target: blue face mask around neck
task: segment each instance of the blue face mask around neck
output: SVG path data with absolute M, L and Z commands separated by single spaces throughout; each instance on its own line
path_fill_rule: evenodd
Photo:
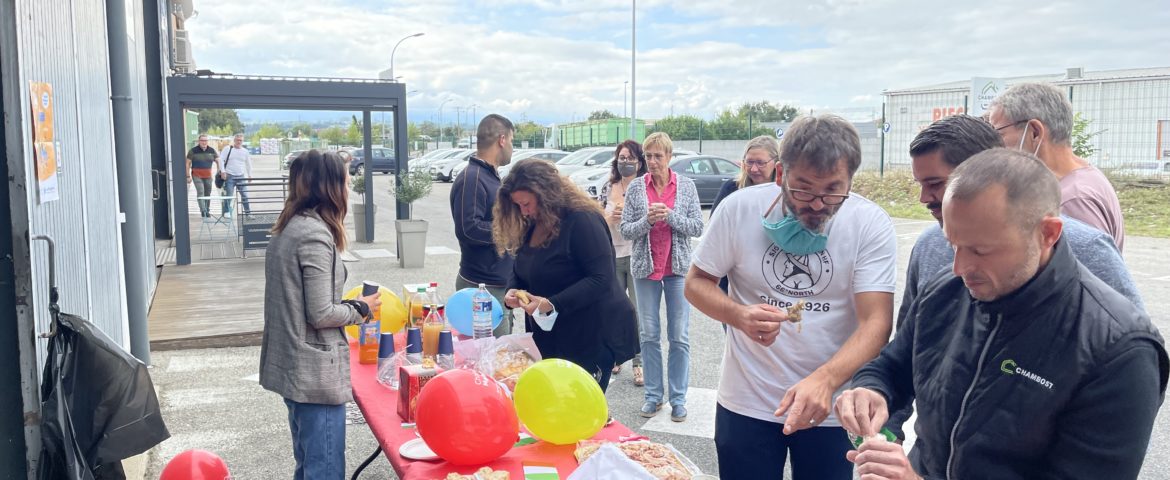
M 827 233 L 816 233 L 806 228 L 791 211 L 777 223 L 768 221 L 767 216 L 771 209 L 760 220 L 770 240 L 786 252 L 796 255 L 807 255 L 823 251 L 826 247 L 828 238 Z M 780 195 L 785 196 L 783 190 Z

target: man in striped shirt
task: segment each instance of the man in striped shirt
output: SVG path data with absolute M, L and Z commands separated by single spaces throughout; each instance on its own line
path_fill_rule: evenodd
M 208 136 L 202 133 L 198 138 L 197 145 L 190 149 L 186 156 L 188 173 L 187 178 L 188 183 L 194 182 L 198 196 L 211 196 L 213 181 L 213 166 L 217 157 L 216 150 L 208 145 Z M 209 200 L 198 200 L 201 217 L 209 217 Z

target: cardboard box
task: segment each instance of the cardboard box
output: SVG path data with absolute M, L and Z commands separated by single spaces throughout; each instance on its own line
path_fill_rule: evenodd
M 416 420 L 418 394 L 426 383 L 444 370 L 437 367 L 429 367 L 421 365 L 408 365 L 400 367 L 399 373 L 400 375 L 398 413 L 404 422 L 413 424 Z

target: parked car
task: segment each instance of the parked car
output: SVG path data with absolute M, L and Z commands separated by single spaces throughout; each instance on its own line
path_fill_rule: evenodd
M 433 179 L 445 182 L 452 182 L 454 178 L 453 170 L 457 164 L 466 163 L 468 158 L 474 153 L 474 150 L 466 149 L 460 149 L 453 155 L 433 162 L 427 167 Z
M 369 163 L 369 167 L 373 171 L 384 173 L 394 173 L 397 169 L 397 162 L 393 150 L 387 148 L 377 147 L 372 149 L 373 161 Z M 367 166 L 364 156 L 364 150 L 355 148 L 347 151 L 351 158 L 349 171 L 351 175 L 360 175 Z
M 448 148 L 441 148 L 432 150 L 418 158 L 411 160 L 409 164 L 411 170 L 420 169 L 420 168 L 425 170 L 429 164 L 435 159 L 449 154 L 456 149 Z
M 739 165 L 732 161 L 721 157 L 706 155 L 688 155 L 675 158 L 670 164 L 671 170 L 694 181 L 701 205 L 711 205 L 721 189 L 723 184 L 728 181 L 735 181 L 741 170 Z
M 569 175 L 570 179 L 580 188 L 591 196 L 600 199 L 601 188 L 608 179 L 611 172 L 612 164 L 614 160 L 612 158 L 593 167 L 590 167 Z M 672 158 L 676 158 L 685 156 L 698 155 L 694 151 L 683 149 L 679 149 L 672 152 Z
M 514 152 L 511 163 L 498 169 L 498 173 L 501 178 L 504 178 L 516 162 L 529 158 L 535 158 L 549 161 L 555 164 L 561 159 L 569 155 L 569 152 L 552 149 L 526 149 L 524 150 L 518 150 Z
M 289 166 L 293 160 L 305 152 L 307 150 L 299 150 L 291 152 L 284 157 L 281 163 L 281 170 L 288 170 Z
M 575 173 L 590 167 L 594 167 L 607 161 L 612 160 L 616 146 L 604 146 L 600 147 L 589 147 L 578 150 L 564 157 L 556 163 L 556 167 L 562 175 L 570 176 Z

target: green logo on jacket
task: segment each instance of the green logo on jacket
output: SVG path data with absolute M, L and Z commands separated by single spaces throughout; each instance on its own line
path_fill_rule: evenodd
M 1037 374 L 1022 368 L 1012 359 L 1006 359 L 1001 362 L 1000 371 L 1008 375 L 1014 375 L 1018 374 L 1029 379 L 1050 390 L 1053 389 L 1054 383 Z

